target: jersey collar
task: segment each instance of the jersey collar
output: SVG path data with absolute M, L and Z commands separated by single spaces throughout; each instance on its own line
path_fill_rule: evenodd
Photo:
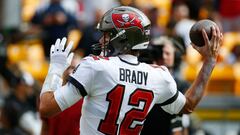
M 141 63 L 139 62 L 137 57 L 133 55 L 126 54 L 124 55 L 120 55 L 118 56 L 121 61 L 131 65 L 138 65 Z

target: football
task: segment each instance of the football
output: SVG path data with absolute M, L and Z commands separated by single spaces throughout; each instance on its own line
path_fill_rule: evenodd
M 198 21 L 191 27 L 189 34 L 191 42 L 195 44 L 195 45 L 200 47 L 204 46 L 205 42 L 204 44 L 204 39 L 202 33 L 202 29 L 206 29 L 205 30 L 208 36 L 209 40 L 210 40 L 212 36 L 211 27 L 215 25 L 216 26 L 218 25 L 214 22 L 210 20 L 206 19 Z

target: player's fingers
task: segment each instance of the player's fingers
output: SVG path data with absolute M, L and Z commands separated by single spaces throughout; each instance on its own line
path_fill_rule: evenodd
M 213 30 L 212 34 L 213 42 L 213 47 L 212 45 L 213 51 L 215 51 L 216 53 L 219 43 L 219 37 L 218 33 L 219 35 L 218 30 L 216 26 L 214 28 L 213 26 L 212 32 Z
M 217 40 L 216 36 L 217 38 L 216 34 L 216 30 L 215 26 L 211 26 L 212 38 L 211 36 L 210 45 L 210 51 L 213 55 L 216 51 Z
M 62 41 L 58 38 L 55 43 L 55 51 L 59 51 L 60 41 Z
M 70 65 L 72 61 L 74 54 L 73 52 L 69 54 L 67 58 L 67 64 Z
M 216 28 L 216 33 L 219 38 L 221 34 L 221 32 L 218 26 L 214 27 Z
M 224 34 L 220 33 L 219 44 L 218 42 L 219 46 L 218 44 L 217 49 L 218 51 L 221 47 L 223 43 L 223 35 Z
M 221 32 L 219 28 L 219 27 L 216 26 L 216 39 L 217 41 L 216 42 L 215 49 L 218 50 L 221 44 L 220 41 L 221 43 Z
M 209 46 L 209 40 L 206 32 L 203 28 L 202 30 L 202 37 L 203 35 L 205 45 Z
M 223 44 L 223 33 L 221 33 L 220 38 L 220 46 L 224 45 Z
M 51 45 L 50 52 L 50 57 L 54 52 L 55 46 L 53 45 Z
M 212 38 L 210 39 L 216 40 L 217 36 L 216 27 L 211 27 L 212 33 Z
M 62 38 L 59 48 L 59 49 L 63 51 L 64 49 L 65 43 L 66 45 L 67 38 L 65 37 L 63 38 Z
M 193 48 L 199 52 L 200 52 L 200 47 L 196 46 L 194 43 L 190 43 Z
M 73 46 L 73 41 L 70 41 L 65 50 L 65 51 L 68 55 L 71 50 Z

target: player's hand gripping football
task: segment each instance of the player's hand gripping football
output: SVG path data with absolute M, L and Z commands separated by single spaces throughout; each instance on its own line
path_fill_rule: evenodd
M 64 37 L 64 38 L 56 40 L 55 45 L 52 45 L 50 51 L 50 63 L 49 72 L 54 73 L 60 76 L 62 76 L 64 71 L 70 66 L 72 59 L 74 54 L 71 51 L 72 46 L 73 48 L 73 43 L 71 40 L 65 49 L 66 40 L 67 41 L 66 37 Z
M 219 51 L 222 44 L 223 38 L 223 34 L 222 34 L 217 26 L 213 26 L 212 28 L 211 26 L 212 36 L 210 41 L 205 30 L 203 28 L 202 33 L 204 39 L 205 45 L 201 47 L 195 46 L 197 45 L 192 44 L 193 48 L 197 50 L 202 56 L 206 61 L 206 59 L 209 60 L 214 60 L 216 62 L 218 54 L 219 54 Z

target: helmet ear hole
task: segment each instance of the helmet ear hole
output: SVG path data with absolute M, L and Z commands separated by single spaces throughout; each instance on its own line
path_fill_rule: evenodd
M 119 37 L 124 40 L 125 39 L 127 38 L 125 34 L 123 34 Z

